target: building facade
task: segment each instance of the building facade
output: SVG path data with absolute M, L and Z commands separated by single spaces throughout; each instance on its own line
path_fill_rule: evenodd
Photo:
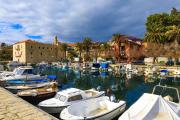
M 115 41 L 112 41 L 112 45 L 114 53 L 114 56 L 117 61 L 122 62 L 131 62 L 131 61 L 139 59 L 143 54 L 143 45 L 142 40 L 134 37 L 128 36 L 122 36 L 122 38 L 117 42 L 119 43 L 113 42 Z
M 53 62 L 59 60 L 61 60 L 63 58 L 63 54 L 60 49 L 59 43 L 55 37 L 54 43 L 52 44 L 48 44 L 42 43 L 35 41 L 31 40 L 27 40 L 15 43 L 13 46 L 13 61 L 18 61 L 24 63 L 38 63 L 43 61 L 48 62 Z

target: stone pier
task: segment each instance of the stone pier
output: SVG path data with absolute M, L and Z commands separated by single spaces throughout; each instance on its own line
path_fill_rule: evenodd
M 14 95 L 5 89 L 1 87 L 0 88 L 0 120 L 58 120 L 58 119 L 41 110 L 27 102 L 15 95 Z

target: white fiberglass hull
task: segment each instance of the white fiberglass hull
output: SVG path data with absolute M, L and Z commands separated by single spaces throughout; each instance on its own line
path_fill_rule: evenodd
M 44 76 L 36 75 L 28 75 L 27 76 L 25 75 L 20 76 L 22 75 L 16 75 L 18 76 L 14 75 L 16 76 L 5 77 L 1 79 L 1 81 L 5 81 L 16 80 L 33 80 L 46 78 Z
M 125 111 L 125 106 L 126 108 L 125 104 L 124 106 L 118 108 L 114 110 L 109 112 L 106 114 L 101 115 L 96 117 L 83 118 L 79 118 L 73 117 L 75 118 L 71 117 L 70 119 L 64 117 L 62 112 L 60 115 L 60 118 L 66 120 L 71 120 L 69 119 L 74 120 L 111 120 L 119 115 Z M 68 109 L 66 108 L 62 111 L 64 112 L 68 112 Z
M 76 103 L 76 106 L 75 104 L 71 105 L 63 110 L 60 115 L 60 118 L 66 120 L 110 120 L 118 116 L 119 115 L 125 110 L 126 104 L 124 101 L 122 101 L 119 103 L 115 103 L 113 106 L 116 104 L 117 106 L 112 109 L 106 108 L 101 108 L 102 106 L 95 109 L 93 107 L 94 103 L 90 101 L 86 101 L 85 100 L 83 104 L 83 102 Z M 86 102 L 89 102 L 86 106 L 82 107 L 85 102 L 86 105 Z M 107 106 L 111 107 L 110 103 L 109 102 L 106 104 L 110 104 Z M 78 108 L 79 105 L 79 110 L 75 108 Z M 90 104 L 91 102 L 92 104 L 92 105 Z M 95 103 L 96 105 L 96 102 Z M 99 102 L 98 103 L 99 105 Z M 88 111 L 90 112 L 87 112 Z

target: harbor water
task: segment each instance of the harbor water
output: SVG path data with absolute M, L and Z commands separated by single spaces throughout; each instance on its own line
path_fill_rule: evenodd
M 59 90 L 61 90 L 73 87 L 85 90 L 93 88 L 97 90 L 101 90 L 105 91 L 106 95 L 110 97 L 111 100 L 116 101 L 123 100 L 127 102 L 127 108 L 129 108 L 134 102 L 138 100 L 143 93 L 152 93 L 153 89 L 154 86 L 159 84 L 164 85 L 176 87 L 180 90 L 180 77 L 176 76 L 166 77 L 161 77 L 157 75 L 149 76 L 150 77 L 145 76 L 142 74 L 122 73 L 106 72 L 94 71 L 88 70 L 90 71 L 83 71 L 68 69 L 48 68 L 44 69 L 42 73 L 45 74 L 51 75 L 52 74 L 57 75 L 57 78 Z

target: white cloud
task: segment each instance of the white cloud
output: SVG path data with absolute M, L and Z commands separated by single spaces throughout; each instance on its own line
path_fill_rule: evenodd
M 127 1 L 119 0 L 37 0 L 0 0 L 0 20 L 9 23 L 4 25 L 5 26 L 12 23 L 19 23 L 23 26 L 23 30 L 15 30 L 8 27 L 0 33 L 0 42 L 6 41 L 13 42 L 28 38 L 24 35 L 28 34 L 33 35 L 39 35 L 43 36 L 43 40 L 48 42 L 52 41 L 53 37 L 56 35 L 58 35 L 60 39 L 67 41 L 77 41 L 86 36 L 92 37 L 94 39 L 104 40 L 110 38 L 112 34 L 118 32 L 137 36 L 138 37 L 143 37 L 145 30 L 144 22 L 145 24 L 146 17 L 150 14 L 158 12 L 167 12 L 173 7 L 180 9 L 180 0 L 153 0 L 149 1 L 145 0 L 125 0 Z

